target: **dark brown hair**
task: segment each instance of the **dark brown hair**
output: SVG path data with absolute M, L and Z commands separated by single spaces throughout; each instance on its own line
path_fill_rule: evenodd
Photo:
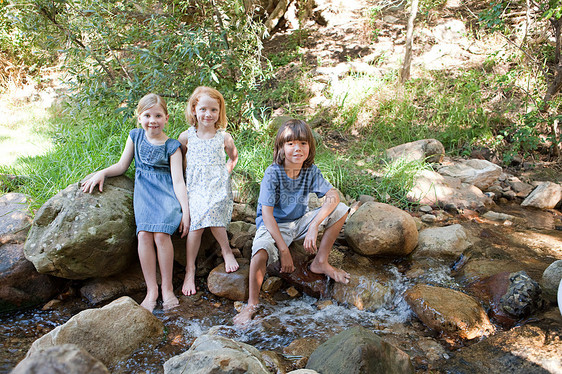
M 312 131 L 308 124 L 305 121 L 293 119 L 284 123 L 279 129 L 276 136 L 274 148 L 274 162 L 280 165 L 284 165 L 285 155 L 283 148 L 286 142 L 295 140 L 308 142 L 309 146 L 309 155 L 303 164 L 303 168 L 309 168 L 314 162 L 316 148 L 315 141 Z

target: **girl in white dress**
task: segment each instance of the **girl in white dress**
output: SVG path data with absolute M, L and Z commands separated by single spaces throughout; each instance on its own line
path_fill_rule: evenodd
M 195 279 L 195 262 L 205 227 L 210 227 L 212 233 L 221 247 L 221 251 L 227 272 L 233 272 L 240 268 L 229 245 L 226 227 L 231 221 L 233 204 L 230 182 L 230 174 L 238 161 L 238 152 L 235 146 L 231 135 L 224 131 L 227 124 L 224 98 L 217 90 L 202 86 L 195 89 L 189 100 L 186 110 L 186 118 L 191 127 L 179 135 L 182 151 L 185 155 L 186 165 L 186 182 L 190 213 L 190 226 L 186 246 L 186 272 L 182 290 L 183 295 L 192 295 L 196 294 Z M 225 152 L 228 157 L 226 162 Z

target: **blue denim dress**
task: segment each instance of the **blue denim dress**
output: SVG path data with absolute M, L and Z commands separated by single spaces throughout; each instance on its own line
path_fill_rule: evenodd
M 180 141 L 170 138 L 162 145 L 153 145 L 146 138 L 144 129 L 137 128 L 130 131 L 129 135 L 134 144 L 135 171 L 134 194 L 134 212 L 136 224 L 136 232 L 142 231 L 153 232 L 163 232 L 171 235 L 178 229 L 182 216 L 181 207 L 174 192 L 170 168 L 170 157 L 180 146 Z

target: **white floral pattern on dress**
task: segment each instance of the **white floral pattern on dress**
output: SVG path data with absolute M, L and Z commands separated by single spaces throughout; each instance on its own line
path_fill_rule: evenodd
M 195 127 L 189 127 L 188 132 L 188 138 L 186 160 L 187 164 L 186 175 L 186 183 L 189 201 L 190 215 L 190 231 L 215 226 L 226 227 L 231 221 L 233 205 L 230 177 L 226 167 L 226 155 L 224 149 L 224 131 L 218 131 L 212 139 L 198 139 Z

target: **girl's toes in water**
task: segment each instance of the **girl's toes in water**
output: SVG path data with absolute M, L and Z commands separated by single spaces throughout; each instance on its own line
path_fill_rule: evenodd
M 182 293 L 186 296 L 195 295 L 196 293 L 195 279 L 194 275 L 188 274 L 186 273 L 184 280 L 184 282 L 182 288 Z
M 156 305 L 156 300 L 149 300 L 145 298 L 141 304 L 139 305 L 142 307 L 146 309 L 150 312 L 152 313 Z
M 162 306 L 164 311 L 170 310 L 175 308 L 179 306 L 179 300 L 174 296 L 164 301 L 163 302 Z

